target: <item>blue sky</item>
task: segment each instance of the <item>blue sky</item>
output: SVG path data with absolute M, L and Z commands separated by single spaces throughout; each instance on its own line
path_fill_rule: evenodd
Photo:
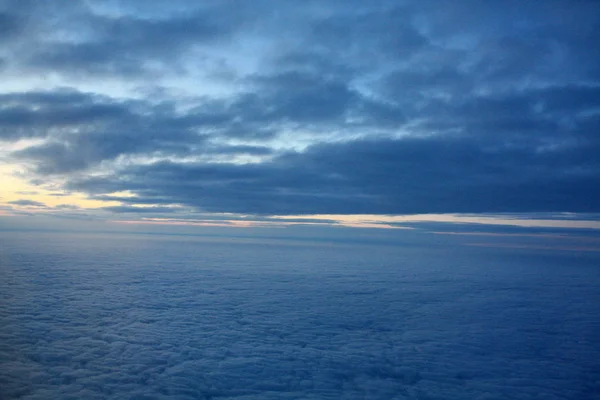
M 416 222 L 485 223 L 546 227 L 600 228 L 600 52 L 600 4 L 594 1 L 495 2 L 469 1 L 305 1 L 88 1 L 48 2 L 0 1 L 0 179 L 0 219 L 39 215 L 69 219 L 118 221 L 122 223 L 219 225 L 245 227 L 302 224 L 327 224 L 370 227 L 410 227 Z

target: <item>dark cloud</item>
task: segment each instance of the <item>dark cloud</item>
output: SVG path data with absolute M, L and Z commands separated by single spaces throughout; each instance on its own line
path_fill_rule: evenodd
M 231 34 L 234 26 L 242 23 L 233 14 L 222 12 L 222 8 L 217 5 L 198 7 L 189 4 L 186 11 L 170 12 L 168 4 L 155 4 L 166 11 L 162 16 L 160 12 L 153 15 L 139 16 L 139 10 L 129 9 L 125 6 L 105 5 L 112 13 L 98 12 L 98 4 L 75 1 L 68 5 L 59 4 L 53 5 L 25 2 L 17 4 L 6 2 L 5 7 L 10 13 L 1 14 L 0 18 L 4 23 L 0 36 L 14 37 L 18 34 L 18 40 L 14 40 L 9 49 L 21 55 L 11 57 L 12 65 L 40 73 L 76 76 L 80 77 L 120 75 L 135 79 L 141 76 L 176 68 L 180 74 L 185 70 L 177 65 L 182 55 L 188 50 L 203 43 L 212 43 Z M 47 19 L 45 15 L 51 15 L 53 19 Z M 25 25 L 30 29 L 21 29 Z
M 45 209 L 46 205 L 45 204 L 40 202 L 26 199 L 18 199 L 20 200 L 9 201 L 8 204 L 19 205 L 17 206 L 37 207 L 44 207 Z
M 29 61 L 30 65 L 45 71 L 54 70 L 63 73 L 69 71 L 78 74 L 120 74 L 133 76 L 154 70 L 149 64 L 157 60 L 161 63 L 178 56 L 181 51 L 194 43 L 209 41 L 227 33 L 228 27 L 218 26 L 220 22 L 203 15 L 191 15 L 180 18 L 156 21 L 125 17 L 113 18 L 92 18 L 90 27 L 97 36 L 88 42 L 78 43 L 54 43 L 33 56 Z
M 105 160 L 112 160 L 123 154 L 152 153 L 169 154 L 173 153 L 185 154 L 193 143 L 194 134 L 176 132 L 189 139 L 189 143 L 184 142 L 181 137 L 166 135 L 162 137 L 151 137 L 152 132 L 135 131 L 131 132 L 118 132 L 99 132 L 73 138 L 72 142 L 48 142 L 40 145 L 28 147 L 24 150 L 14 153 L 16 157 L 32 161 L 36 167 L 36 172 L 43 174 L 60 174 L 85 169 L 92 165 L 97 164 Z M 141 135 L 148 134 L 148 136 L 139 136 Z
M 312 25 L 309 38 L 311 47 L 324 50 L 351 63 L 355 63 L 365 69 L 365 64 L 380 61 L 405 61 L 417 52 L 430 44 L 428 38 L 420 32 L 416 24 L 414 11 L 409 7 L 388 2 L 382 2 L 376 7 L 356 7 L 354 11 L 339 9 L 321 18 L 316 18 Z
M 13 38 L 21 32 L 22 28 L 21 22 L 19 18 L 15 16 L 5 12 L 0 12 L 0 43 L 7 41 Z
M 111 199 L 111 192 L 128 190 L 138 195 L 137 204 L 159 205 L 182 204 L 204 211 L 269 214 L 336 213 L 505 212 L 597 212 L 600 142 L 597 133 L 600 128 L 600 57 L 593 44 L 599 39 L 600 13 L 598 2 L 508 2 L 502 5 L 466 0 L 455 4 L 426 1 L 414 4 L 383 0 L 369 3 L 307 2 L 302 9 L 287 3 L 276 8 L 269 1 L 258 1 L 251 6 L 227 2 L 159 2 L 150 7 L 136 4 L 79 2 L 70 9 L 30 2 L 21 9 L 6 1 L 4 9 L 7 72 L 17 64 L 26 76 L 32 68 L 79 85 L 98 88 L 108 78 L 120 89 L 109 95 L 74 89 L 22 90 L 0 94 L 0 137 L 7 142 L 34 138 L 9 156 L 28 165 L 32 182 L 58 177 L 66 189 L 83 191 L 99 198 Z M 15 51 L 36 40 L 45 44 L 21 53 Z M 54 16 L 53 24 L 41 18 L 47 12 Z M 143 87 L 131 89 L 132 80 Z
M 91 94 L 72 91 L 60 91 L 58 92 L 35 92 L 6 95 L 2 100 L 9 106 L 0 111 L 0 131 L 7 140 L 36 136 L 48 138 L 44 143 L 33 145 L 14 153 L 15 157 L 33 162 L 38 173 L 45 174 L 65 173 L 82 169 L 106 160 L 112 160 L 121 155 L 146 153 L 169 154 L 173 153 L 182 154 L 201 144 L 204 138 L 194 130 L 201 121 L 184 121 L 173 111 L 160 106 L 155 107 L 147 103 L 133 102 L 124 102 Z
M 270 155 L 274 153 L 273 149 L 267 146 L 238 145 L 234 145 L 230 146 L 220 146 L 208 147 L 205 149 L 206 153 L 210 153 L 226 155 L 239 155 L 244 154 L 248 155 L 263 156 Z
M 230 103 L 226 101 L 206 101 L 184 113 L 176 112 L 170 103 L 154 105 L 143 101 L 121 101 L 101 96 L 71 91 L 54 92 L 40 92 L 6 95 L 5 103 L 13 105 L 0 111 L 0 130 L 6 141 L 32 137 L 48 137 L 44 143 L 31 146 L 14 153 L 15 157 L 33 162 L 39 174 L 59 174 L 82 170 L 106 160 L 113 160 L 122 155 L 176 156 L 223 155 L 247 154 L 265 156 L 275 152 L 266 145 L 233 145 L 219 144 L 222 138 L 247 138 L 261 139 L 270 138 L 286 127 L 314 127 L 320 123 L 319 134 L 328 128 L 335 129 L 340 119 L 354 112 L 370 119 L 371 125 L 378 115 L 394 114 L 394 110 L 382 104 L 366 100 L 342 83 L 327 82 L 312 76 L 296 74 L 287 76 L 253 77 L 263 89 L 260 96 L 250 93 L 241 94 Z
M 258 84 L 260 93 L 264 93 L 265 99 L 259 99 L 269 106 L 264 108 L 268 112 L 262 117 L 271 120 L 285 119 L 294 122 L 303 122 L 308 121 L 317 123 L 323 121 L 339 121 L 357 95 L 348 88 L 346 82 L 329 81 L 316 76 L 294 72 L 267 76 L 259 76 L 253 77 L 252 81 Z
M 150 213 L 170 213 L 178 211 L 174 208 L 166 207 L 145 207 L 123 206 L 109 206 L 107 207 L 103 207 L 99 209 L 103 210 L 108 211 L 115 213 L 137 213 L 141 214 Z
M 398 140 L 364 140 L 316 146 L 304 152 L 283 155 L 270 162 L 243 165 L 221 164 L 184 164 L 165 162 L 125 169 L 112 176 L 70 182 L 69 188 L 98 194 L 129 189 L 150 201 L 192 205 L 207 211 L 267 214 L 355 213 L 393 214 L 441 212 L 511 212 L 552 211 L 596 212 L 600 194 L 594 182 L 600 179 L 600 166 L 594 152 L 586 153 L 577 146 L 568 146 L 541 152 L 534 148 L 505 146 L 501 137 L 478 143 L 467 137 L 436 137 Z
M 60 205 L 56 205 L 55 208 L 61 210 L 76 210 L 81 209 L 81 207 L 76 205 L 70 204 L 58 204 Z
M 118 102 L 113 102 L 103 97 L 70 90 L 59 90 L 50 92 L 28 92 L 4 94 L 0 95 L 0 139 L 6 140 L 31 137 L 43 137 L 59 130 L 63 132 L 84 129 L 109 123 L 116 120 L 131 119 L 133 116 L 127 106 Z
M 167 198 L 153 198 L 147 197 L 143 198 L 135 197 L 126 197 L 109 195 L 101 194 L 91 194 L 90 197 L 92 199 L 102 201 L 115 201 L 127 204 L 146 205 L 150 205 L 159 203 L 164 204 L 174 204 L 169 202 Z M 109 193 L 115 191 L 110 188 L 110 182 L 105 179 L 101 178 L 96 178 L 89 181 L 92 186 L 97 186 L 103 188 L 98 190 L 99 193 L 105 192 Z

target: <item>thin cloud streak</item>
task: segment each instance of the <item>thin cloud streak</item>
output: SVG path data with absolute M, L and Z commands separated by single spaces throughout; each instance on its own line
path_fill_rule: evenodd
M 368 223 L 378 224 L 393 223 L 412 223 L 427 222 L 454 223 L 480 225 L 553 228 L 594 229 L 600 229 L 600 221 L 594 220 L 566 219 L 535 219 L 537 218 L 526 219 L 508 216 L 489 216 L 483 215 L 479 216 L 467 215 L 437 214 L 423 214 L 419 215 L 327 215 L 305 216 L 294 216 L 293 218 L 301 219 L 305 218 L 318 219 L 323 219 L 353 224 Z M 274 216 L 275 219 L 285 219 L 285 216 Z
M 474 243 L 465 243 L 464 245 L 476 247 L 498 248 L 509 249 L 517 249 L 540 250 L 552 251 L 553 250 L 573 252 L 600 252 L 600 246 L 595 247 L 585 246 L 571 246 L 551 245 L 527 244 L 505 243 L 481 243 L 478 242 Z

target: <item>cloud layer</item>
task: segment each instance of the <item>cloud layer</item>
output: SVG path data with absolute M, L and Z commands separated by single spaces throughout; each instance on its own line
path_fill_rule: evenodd
M 593 400 L 598 396 L 598 287 L 597 259 L 570 253 L 496 250 L 433 245 L 432 241 L 404 247 L 401 239 L 391 246 L 283 241 L 224 240 L 178 236 L 76 234 L 0 232 L 3 245 L 0 287 L 0 397 L 30 399 L 64 398 L 209 399 L 355 399 L 458 399 L 545 398 Z
M 5 1 L 0 4 L 1 36 L 0 75 L 9 83 L 0 94 L 0 140 L 16 146 L 4 159 L 27 167 L 28 179 L 99 197 L 126 190 L 138 197 L 124 199 L 121 208 L 137 204 L 182 205 L 199 211 L 262 214 L 367 214 L 533 212 L 598 212 L 600 171 L 600 55 L 595 44 L 600 38 L 600 7 L 597 2 L 506 2 L 501 6 L 468 0 L 450 4 L 428 1 L 418 3 L 381 0 L 367 3 L 324 1 L 296 5 L 258 1 L 248 5 L 225 1 L 196 3 L 184 1 L 145 3 L 73 2 L 66 5 Z

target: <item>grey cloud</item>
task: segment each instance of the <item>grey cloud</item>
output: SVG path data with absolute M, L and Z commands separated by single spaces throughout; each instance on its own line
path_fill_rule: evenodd
M 341 58 L 335 57 L 328 51 L 315 49 L 310 47 L 308 48 L 301 48 L 289 49 L 285 52 L 274 57 L 269 71 L 281 74 L 285 72 L 300 72 L 308 74 L 317 75 L 327 78 L 334 78 L 340 80 L 350 80 L 358 73 L 355 66 L 344 62 Z
M 90 191 L 90 198 L 95 200 L 104 201 L 117 201 L 126 204 L 147 205 L 151 205 L 159 203 L 164 204 L 174 204 L 169 202 L 168 198 L 163 197 L 159 198 L 143 197 L 145 198 L 133 197 L 125 197 L 102 194 L 92 194 L 95 193 L 108 193 L 116 191 L 111 189 L 111 182 L 103 178 L 95 178 L 93 179 L 86 180 L 90 185 L 90 187 L 94 187 L 97 189 Z
M 290 153 L 261 164 L 239 165 L 159 163 L 125 169 L 112 176 L 72 181 L 69 188 L 98 194 L 127 189 L 156 202 L 179 203 L 198 207 L 204 211 L 268 214 L 359 213 L 395 214 L 439 212 L 512 212 L 551 211 L 598 212 L 600 193 L 594 183 L 600 178 L 600 166 L 593 152 L 581 159 L 581 148 L 569 147 L 540 153 L 534 148 L 503 147 L 502 138 L 477 144 L 468 138 L 437 138 L 390 140 L 360 140 L 347 143 L 315 146 L 304 153 Z
M 66 146 L 58 143 L 49 143 L 44 145 L 33 146 L 16 153 L 17 157 L 25 159 L 35 160 L 36 164 L 36 170 L 44 174 L 51 174 L 55 173 L 68 172 L 79 169 L 84 169 L 91 160 L 88 155 L 70 152 Z
M 341 6 L 338 2 L 307 2 L 302 9 L 286 3 L 273 12 L 271 3 L 259 1 L 251 6 L 216 2 L 197 7 L 185 2 L 161 3 L 145 11 L 139 2 L 117 7 L 119 17 L 98 13 L 101 4 L 80 3 L 71 14 L 56 5 L 56 15 L 66 20 L 82 14 L 82 24 L 59 31 L 82 36 L 77 43 L 55 43 L 14 59 L 24 64 L 40 56 L 39 69 L 67 75 L 74 69 L 108 69 L 111 79 L 128 79 L 149 64 L 170 63 L 173 72 L 188 49 L 212 49 L 214 54 L 197 54 L 197 73 L 204 73 L 204 61 L 230 69 L 233 91 L 216 96 L 181 97 L 145 78 L 147 93 L 161 92 L 161 97 L 132 101 L 78 92 L 53 91 L 3 94 L 0 112 L 0 133 L 5 141 L 36 137 L 46 139 L 10 155 L 31 165 L 32 180 L 60 173 L 70 188 L 101 197 L 121 189 L 138 193 L 140 204 L 184 204 L 204 210 L 263 214 L 336 213 L 596 211 L 600 120 L 598 116 L 600 77 L 594 39 L 598 39 L 599 4 L 552 2 L 490 4 L 467 0 L 454 5 L 427 1 L 415 4 L 381 1 Z M 239 68 L 216 55 L 230 52 L 228 38 L 242 38 L 257 55 L 240 54 Z M 159 159 L 153 165 L 133 165 L 136 159 Z M 282 153 L 281 148 L 304 148 L 304 153 Z M 32 8 L 31 19 L 42 14 Z M 39 35 L 46 25 L 28 35 Z M 235 164 L 252 158 L 253 164 Z
M 169 6 L 165 5 L 165 15 L 142 17 L 127 12 L 127 7 L 123 4 L 121 15 L 110 15 L 97 12 L 97 4 L 70 1 L 68 8 L 61 4 L 49 5 L 22 2 L 23 4 L 5 6 L 9 11 L 21 10 L 13 15 L 5 13 L 7 35 L 25 23 L 30 29 L 19 31 L 20 39 L 11 43 L 12 63 L 19 68 L 46 74 L 50 72 L 65 76 L 119 75 L 134 78 L 166 68 L 176 68 L 181 55 L 192 46 L 213 41 L 227 36 L 240 21 L 235 21 L 230 14 L 221 12 L 219 5 L 196 7 L 193 11 L 174 13 L 168 12 Z M 54 24 L 43 16 L 53 14 Z M 78 35 L 78 39 L 73 41 L 73 34 Z M 57 36 L 56 32 L 66 33 Z
M 251 90 L 238 95 L 228 104 L 223 104 L 217 113 L 221 118 L 220 134 L 226 136 L 262 139 L 276 136 L 287 129 L 301 129 L 306 132 L 327 133 L 334 131 L 344 137 L 344 129 L 362 129 L 364 135 L 372 130 L 382 128 L 386 130 L 396 128 L 406 122 L 403 110 L 392 104 L 368 97 L 352 88 L 348 80 L 341 77 L 331 78 L 306 70 L 299 69 L 275 73 L 249 76 L 246 81 L 252 86 Z M 200 116 L 211 110 L 205 110 L 199 107 Z
M 354 12 L 341 10 L 321 18 L 316 19 L 313 23 L 310 38 L 311 44 L 317 48 L 323 47 L 329 52 L 364 67 L 366 63 L 370 63 L 384 59 L 396 61 L 405 60 L 421 49 L 429 45 L 429 40 L 415 27 L 414 13 L 410 8 L 390 2 L 380 2 L 377 7 L 356 7 Z
M 121 74 L 129 76 L 139 75 L 153 68 L 146 65 L 154 59 L 172 66 L 170 58 L 178 56 L 181 51 L 195 41 L 209 40 L 224 34 L 224 30 L 203 16 L 199 15 L 184 18 L 161 21 L 150 21 L 131 18 L 103 19 L 91 25 L 99 36 L 95 41 L 76 44 L 57 43 L 49 45 L 45 50 L 34 55 L 29 62 L 32 66 L 45 70 L 54 70 L 62 72 L 71 70 L 75 73 L 98 74 Z
M 266 98 L 266 103 L 272 107 L 263 117 L 269 119 L 282 119 L 294 122 L 310 122 L 317 123 L 323 121 L 338 121 L 343 120 L 344 114 L 358 95 L 350 90 L 345 82 L 328 81 L 316 76 L 298 73 L 286 73 L 279 75 L 273 75 L 265 77 L 255 76 L 253 81 L 258 83 Z
M 292 74 L 252 77 L 260 89 L 257 93 L 242 93 L 230 102 L 205 100 L 185 113 L 175 111 L 170 103 L 154 105 L 144 101 L 126 101 L 72 91 L 29 93 L 4 95 L 6 103 L 13 105 L 0 110 L 0 127 L 6 141 L 34 136 L 49 137 L 47 141 L 13 153 L 15 157 L 33 162 L 39 174 L 67 173 L 88 168 L 106 160 L 113 160 L 121 155 L 140 154 L 158 155 L 247 154 L 264 156 L 274 152 L 265 145 L 226 145 L 218 143 L 227 137 L 264 140 L 276 136 L 287 127 L 312 129 L 319 124 L 324 124 L 317 132 L 338 128 L 347 116 L 360 115 L 367 120 L 366 129 L 372 128 L 378 118 L 402 123 L 401 113 L 392 107 L 366 99 L 350 89 L 342 82 L 330 82 L 311 75 L 296 73 Z
M 168 207 L 144 207 L 122 206 L 110 206 L 106 207 L 103 207 L 99 209 L 116 213 L 137 213 L 141 214 L 152 213 L 172 213 L 177 211 L 176 209 Z
M 76 210 L 81 209 L 81 207 L 76 205 L 70 204 L 60 204 L 54 207 L 57 209 L 64 210 Z
M 8 204 L 18 205 L 18 206 L 39 207 L 47 207 L 44 203 L 36 201 L 25 199 L 21 199 L 19 200 L 9 201 Z
M 65 89 L 45 92 L 28 92 L 5 94 L 0 95 L 0 139 L 13 140 L 25 137 L 43 137 L 57 130 L 65 131 L 87 129 L 109 123 L 116 120 L 129 120 L 134 117 L 126 105 L 120 102 L 112 101 L 100 96 Z
M 3 42 L 9 40 L 18 34 L 22 30 L 22 26 L 18 18 L 8 13 L 4 12 L 0 12 L 0 42 Z
M 236 145 L 229 146 L 216 146 L 208 147 L 204 150 L 208 153 L 220 154 L 225 155 L 239 154 L 243 154 L 259 156 L 263 156 L 270 155 L 274 153 L 273 149 L 267 146 Z
M 33 136 L 48 137 L 44 143 L 33 145 L 12 154 L 15 157 L 33 162 L 38 173 L 44 174 L 65 173 L 83 169 L 106 160 L 112 160 L 121 155 L 146 153 L 165 154 L 175 153 L 182 154 L 197 146 L 201 145 L 204 139 L 196 130 L 197 126 L 187 121 L 182 121 L 176 113 L 168 108 L 137 102 L 125 102 L 91 94 L 72 91 L 58 91 L 4 95 L 3 99 L 6 104 L 13 105 L 0 110 L 0 130 L 6 140 L 14 140 Z
M 175 138 L 164 138 L 140 137 L 130 133 L 113 132 L 109 133 L 100 133 L 77 137 L 70 142 L 48 142 L 44 144 L 29 147 L 13 154 L 15 157 L 32 162 L 35 166 L 35 172 L 45 175 L 54 174 L 63 174 L 86 169 L 91 166 L 96 165 L 106 160 L 113 160 L 123 154 L 131 155 L 145 152 L 151 154 L 153 152 L 163 154 L 184 154 L 189 150 L 189 145 Z M 187 137 L 193 137 L 190 133 Z

